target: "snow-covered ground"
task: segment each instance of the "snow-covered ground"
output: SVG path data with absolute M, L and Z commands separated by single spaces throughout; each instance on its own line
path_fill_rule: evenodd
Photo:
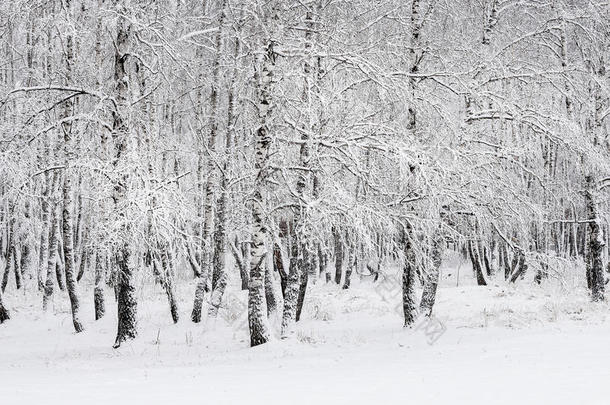
M 387 284 L 372 285 L 370 280 L 354 280 L 352 289 L 345 291 L 333 285 L 311 285 L 303 319 L 292 338 L 249 349 L 247 328 L 241 316 L 244 293 L 228 292 L 226 307 L 216 321 L 194 326 L 189 320 L 191 290 L 181 291 L 181 321 L 173 326 L 161 291 L 153 286 L 142 287 L 139 309 L 140 338 L 115 351 L 111 348 L 115 331 L 115 308 L 108 290 L 108 314 L 101 322 L 93 321 L 91 297 L 83 297 L 86 332 L 73 334 L 67 300 L 56 298 L 54 313 L 41 316 L 38 302 L 27 302 L 12 293 L 5 298 L 12 309 L 12 320 L 0 327 L 0 405 L 27 404 L 248 404 L 389 404 L 394 403 L 447 404 L 610 404 L 610 364 L 608 304 L 589 304 L 584 288 L 550 282 L 540 288 L 526 281 L 512 287 L 501 282 L 485 287 L 472 286 L 469 269 L 463 267 L 458 286 L 455 269 L 444 272 L 437 299 L 435 323 L 404 330 L 398 310 L 399 294 Z

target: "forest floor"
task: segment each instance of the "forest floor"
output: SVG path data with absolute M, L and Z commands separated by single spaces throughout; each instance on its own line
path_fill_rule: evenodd
M 238 404 L 377 404 L 404 403 L 435 404 L 610 404 L 610 325 L 608 304 L 590 304 L 583 287 L 549 281 L 538 287 L 526 279 L 514 286 L 499 281 L 484 288 L 472 285 L 470 268 L 460 265 L 462 274 L 456 279 L 457 268 L 444 269 L 433 320 L 426 324 L 422 319 L 410 331 L 402 328 L 399 291 L 392 276 L 374 286 L 369 278 L 355 279 L 350 290 L 340 290 L 336 285 L 310 284 L 306 307 L 293 337 L 249 349 L 244 301 L 247 293 L 229 291 L 218 319 L 194 326 L 189 319 L 192 288 L 181 291 L 181 321 L 172 325 L 163 293 L 155 285 L 140 288 L 139 338 L 116 350 L 111 348 L 115 334 L 116 312 L 111 290 L 107 291 L 107 316 L 98 322 L 93 321 L 92 297 L 83 297 L 83 316 L 86 332 L 73 334 L 67 298 L 56 296 L 52 313 L 41 315 L 39 302 L 30 302 L 8 290 L 5 298 L 14 318 L 0 327 L 0 404 Z M 276 334 L 278 318 L 271 319 Z

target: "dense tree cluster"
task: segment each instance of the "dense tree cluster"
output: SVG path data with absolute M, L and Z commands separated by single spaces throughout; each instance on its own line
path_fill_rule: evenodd
M 78 304 L 86 293 L 94 299 L 97 320 L 105 313 L 104 284 L 114 287 L 118 308 L 118 331 L 115 346 L 137 335 L 136 279 L 155 280 L 166 292 L 173 321 L 178 322 L 176 284 L 196 284 L 191 320 L 200 323 L 204 309 L 213 318 L 222 304 L 228 279 L 241 277 L 241 288 L 249 290 L 248 313 L 252 346 L 269 340 L 268 313 L 282 311 L 281 335 L 288 336 L 299 318 L 309 282 L 335 283 L 349 289 L 352 273 L 369 274 L 376 280 L 389 266 L 401 265 L 405 326 L 411 325 L 417 313 L 431 314 L 444 249 L 462 250 L 471 260 L 479 286 L 493 279 L 542 283 L 569 262 L 579 261 L 593 301 L 604 300 L 610 214 L 610 79 L 606 66 L 610 58 L 610 5 L 602 0 L 354 0 L 261 1 L 257 0 L 18 0 L 0 2 L 0 260 L 1 264 L 0 322 L 8 319 L 12 292 L 31 282 L 45 311 L 54 294 L 68 291 L 76 332 L 83 330 Z M 424 290 L 418 310 L 414 293 L 420 282 Z M 275 283 L 281 284 L 282 298 L 273 295 Z

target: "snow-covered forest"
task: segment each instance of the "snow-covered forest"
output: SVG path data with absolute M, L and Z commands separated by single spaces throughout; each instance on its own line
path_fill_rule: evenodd
M 480 357 L 478 350 L 455 345 L 470 338 L 476 347 L 499 339 L 505 342 L 489 349 L 519 355 L 521 347 L 511 336 L 516 332 L 523 345 L 561 346 L 569 363 L 585 370 L 607 367 L 610 305 L 606 304 L 605 287 L 610 275 L 610 2 L 597 0 L 0 0 L 0 398 L 45 398 L 43 388 L 25 388 L 39 369 L 50 368 L 70 379 L 86 371 L 107 372 L 84 387 L 111 384 L 123 400 L 136 392 L 160 401 L 163 382 L 174 388 L 193 378 L 191 390 L 181 390 L 185 404 L 209 381 L 260 372 L 268 387 L 257 395 L 254 381 L 238 390 L 226 386 L 205 400 L 275 402 L 295 393 L 304 402 L 358 403 L 383 400 L 361 387 L 386 373 L 385 392 L 396 401 L 412 389 L 398 376 L 413 364 L 426 372 L 427 361 L 456 368 L 460 361 L 456 351 L 472 362 Z M 496 403 L 477 387 L 466 388 L 456 382 L 444 403 Z M 156 369 L 157 377 L 125 383 L 138 372 L 112 375 L 118 368 Z M 343 381 L 338 375 L 363 366 L 366 361 L 376 375 Z M 317 370 L 313 358 L 322 363 L 338 355 L 352 360 L 337 369 Z M 318 374 L 325 382 L 312 391 L 298 385 Z M 604 403 L 601 392 L 588 389 L 590 403 Z M 476 368 L 495 383 L 490 364 Z M 572 400 L 560 390 L 543 399 Z M 197 381 L 185 365 L 209 374 Z M 350 391 L 346 396 L 326 396 L 332 389 Z M 579 343 L 567 346 L 561 336 L 572 336 Z M 562 386 L 567 373 L 545 388 Z M 575 346 L 599 354 L 583 357 Z M 289 373 L 263 368 L 276 363 Z M 419 398 L 432 400 L 422 387 Z M 432 345 L 445 355 L 431 355 Z

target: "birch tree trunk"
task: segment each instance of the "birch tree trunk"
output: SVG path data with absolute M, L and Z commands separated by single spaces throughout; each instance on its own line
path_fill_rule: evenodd
M 94 315 L 96 321 L 104 317 L 106 311 L 104 290 L 104 286 L 108 260 L 108 255 L 106 251 L 98 247 L 95 252 L 95 283 L 93 295 L 94 301 Z M 96 64 L 100 64 L 102 60 L 101 54 L 103 29 L 102 28 L 102 15 L 97 17 L 96 28 L 96 40 L 94 52 L 95 56 L 94 59 Z M 108 145 L 108 136 L 104 135 L 101 138 L 101 152 L 102 160 L 107 160 L 109 156 Z M 95 74 L 95 83 L 98 87 L 101 81 L 99 74 Z M 97 0 L 98 10 L 104 0 Z M 101 208 L 105 209 L 108 205 L 105 201 Z
M 402 299 L 404 322 L 404 327 L 409 327 L 414 323 L 416 315 L 415 292 L 415 255 L 412 244 L 412 234 L 411 227 L 409 226 L 400 230 L 400 235 L 401 245 L 403 246 L 404 260 L 402 271 Z
M 53 293 L 54 285 L 55 271 L 58 259 L 58 245 L 59 225 L 57 209 L 53 208 L 51 215 L 51 222 L 49 238 L 49 249 L 46 274 L 46 279 L 43 297 L 43 311 L 48 310 L 48 305 Z M 53 183 L 53 188 L 55 187 L 56 179 Z M 55 179 L 57 178 L 57 174 L 55 174 Z
M 29 239 L 26 237 L 24 237 L 21 243 L 20 256 L 20 263 L 19 261 L 22 277 L 24 277 L 27 275 L 31 275 L 30 270 L 31 272 L 31 248 Z
M 296 320 L 297 301 L 299 293 L 300 269 L 303 261 L 301 249 L 303 247 L 300 242 L 297 230 L 294 229 L 298 226 L 298 218 L 290 225 L 291 233 L 290 262 L 284 297 L 284 305 L 282 319 L 281 334 L 283 338 L 287 337 L 292 331 L 292 327 Z M 298 214 L 294 215 L 298 217 Z
M 273 245 L 273 263 L 274 271 L 278 272 L 280 279 L 282 298 L 285 298 L 286 289 L 288 281 L 288 274 L 285 269 L 282 251 L 282 245 L 281 240 L 277 240 Z
M 431 316 L 436 296 L 439 279 L 439 272 L 442 260 L 442 256 L 445 242 L 440 232 L 436 232 L 432 237 L 431 258 L 432 266 L 427 273 L 419 309 L 420 313 L 427 317 Z
M 507 246 L 506 242 L 501 242 L 500 248 L 502 253 L 502 262 L 504 269 L 504 274 L 505 280 L 508 280 L 510 276 L 512 269 L 510 264 Z
M 201 315 L 205 293 L 209 290 L 208 283 L 211 253 L 210 229 L 212 228 L 213 216 L 213 203 L 214 199 L 213 190 L 213 179 L 210 173 L 204 189 L 205 196 L 204 219 L 202 230 L 202 245 L 200 261 L 200 271 L 197 283 L 193 308 L 191 315 L 191 320 L 195 323 L 201 322 Z M 214 164 L 210 156 L 208 169 L 215 171 Z
M 487 285 L 484 276 L 482 269 L 480 257 L 478 250 L 477 244 L 469 240 L 468 242 L 468 250 L 472 265 L 475 276 L 477 281 L 477 285 L 482 286 Z
M 179 314 L 174 285 L 174 276 L 170 264 L 172 262 L 171 247 L 167 246 L 161 247 L 158 248 L 159 254 L 153 254 L 153 262 L 153 270 L 155 275 L 162 286 L 166 294 L 173 322 L 176 323 L 179 321 Z
M 268 38 L 265 46 L 260 75 L 260 90 L 258 96 L 258 110 L 260 122 L 255 137 L 255 164 L 256 176 L 253 187 L 252 204 L 253 223 L 252 228 L 252 242 L 250 262 L 249 290 L 248 299 L 248 315 L 251 347 L 266 343 L 270 338 L 268 322 L 265 306 L 264 283 L 265 272 L 264 263 L 267 252 L 265 245 L 268 232 L 265 215 L 265 203 L 263 196 L 266 186 L 266 180 L 269 162 L 269 149 L 273 138 L 269 126 L 269 121 L 273 105 L 271 90 L 275 60 L 272 40 Z
M 220 181 L 220 187 L 218 200 L 216 206 L 215 230 L 213 238 L 213 244 L 214 250 L 212 263 L 213 267 L 210 306 L 207 314 L 213 318 L 217 315 L 227 283 L 226 264 L 226 230 L 227 180 L 228 156 L 230 152 L 232 136 L 231 129 L 232 113 L 231 108 L 228 109 L 228 126 L 225 135 L 225 142 L 223 163 Z M 213 101 L 213 130 L 217 132 L 218 122 L 217 90 L 220 65 L 220 60 L 222 52 L 222 38 L 225 15 L 225 0 L 223 0 L 220 5 L 219 28 L 215 38 L 216 52 L 216 58 L 214 63 L 213 76 L 213 86 L 212 93 L 214 94 Z M 238 51 L 239 39 L 236 39 L 235 55 Z M 229 93 L 232 93 L 232 89 L 229 89 Z
M 210 234 L 213 226 L 214 218 L 214 205 L 215 201 L 214 194 L 215 184 L 217 176 L 217 172 L 215 158 L 216 140 L 218 129 L 218 81 L 219 77 L 222 40 L 222 30 L 225 14 L 225 1 L 223 0 L 219 16 L 219 25 L 215 40 L 215 53 L 212 71 L 210 99 L 211 114 L 210 121 L 210 129 L 207 147 L 207 170 L 208 178 L 205 187 L 205 198 L 206 204 L 204 210 L 204 221 L 202 235 L 204 245 L 201 258 L 201 272 L 196 289 L 193 310 L 191 316 L 192 321 L 196 323 L 200 322 L 203 302 L 210 272 L 211 258 L 214 257 L 213 249 L 215 245 L 215 241 L 210 240 Z M 223 296 L 217 292 L 218 300 Z M 216 275 L 218 280 L 219 273 L 217 270 Z M 212 310 L 213 314 L 217 310 Z M 224 286 L 222 290 L 224 293 Z
M 524 276 L 524 275 L 528 268 L 526 261 L 525 253 L 520 248 L 515 254 L 515 263 L 516 267 L 510 279 L 510 283 L 515 283 L 518 278 Z
M 282 336 L 286 337 L 292 330 L 294 324 L 299 316 L 304 301 L 309 274 L 309 242 L 307 232 L 307 213 L 303 204 L 307 187 L 309 182 L 310 141 L 310 135 L 312 131 L 311 86 L 312 81 L 311 74 L 310 53 L 313 27 L 313 11 L 309 7 L 305 16 L 305 60 L 303 66 L 304 87 L 301 99 L 303 107 L 306 111 L 305 122 L 301 131 L 301 141 L 299 157 L 300 169 L 297 174 L 296 193 L 297 202 L 293 215 L 291 260 L 284 303 L 284 308 L 282 320 Z
M 72 198 L 70 177 L 67 173 L 64 177 L 63 198 L 63 229 L 65 266 L 66 284 L 70 300 L 72 313 L 73 324 L 76 332 L 80 332 L 84 330 L 81 322 L 79 316 L 80 307 L 78 291 L 75 274 L 75 264 L 73 246 L 72 211 Z M 66 138 L 66 143 L 68 143 L 69 136 L 65 134 Z
M 340 230 L 333 226 L 334 249 L 335 257 L 335 280 L 334 280 L 337 285 L 340 285 L 342 277 L 343 253 L 343 244 L 341 239 Z
M 44 181 L 43 191 L 41 199 L 42 221 L 42 230 L 40 238 L 39 257 L 37 273 L 38 289 L 42 292 L 44 289 L 44 284 L 43 274 L 46 274 L 46 269 L 49 253 L 49 236 L 51 224 L 49 213 L 49 192 L 51 180 L 49 172 L 45 172 L 43 183 Z M 44 148 L 48 151 L 47 147 Z M 46 140 L 44 144 L 47 144 Z
M 297 297 L 295 317 L 295 322 L 298 322 L 300 319 L 305 299 L 309 277 L 310 270 L 312 265 L 312 254 L 305 249 L 303 253 L 302 264 L 303 262 L 300 272 L 299 288 Z
M 2 298 L 2 292 L 0 292 L 0 324 L 1 324 L 10 319 L 10 314 L 7 308 L 6 308 Z
M 118 173 L 113 193 L 114 208 L 118 213 L 120 222 L 121 220 L 119 245 L 115 256 L 116 272 L 115 288 L 117 293 L 118 323 L 114 348 L 118 348 L 124 341 L 137 337 L 137 302 L 135 292 L 134 272 L 129 243 L 130 229 L 126 215 L 122 206 L 127 197 L 127 192 L 129 177 L 127 172 Z M 127 63 L 127 59 L 131 57 L 130 52 L 130 43 L 131 27 L 129 21 L 125 16 L 129 13 L 124 0 L 115 0 L 115 4 L 118 15 L 116 39 L 114 45 L 115 52 L 114 69 L 114 76 L 116 108 L 113 114 L 113 135 L 116 147 L 113 165 L 116 169 L 125 157 L 130 139 L 129 108 L 130 110 Z
M 84 330 L 79 317 L 80 306 L 75 273 L 74 244 L 74 238 L 73 219 L 72 215 L 73 209 L 73 203 L 71 173 L 68 171 L 70 166 L 70 161 L 72 130 L 72 124 L 69 122 L 64 122 L 62 126 L 64 146 L 64 170 L 62 222 L 63 228 L 63 251 L 64 255 L 66 284 L 71 305 L 72 317 L 74 327 L 76 332 L 78 333 Z M 71 85 L 72 76 L 73 40 L 72 35 L 68 34 L 66 41 L 66 76 L 67 84 Z M 74 103 L 71 99 L 64 102 L 62 118 L 66 118 L 71 115 Z M 66 1 L 66 9 L 69 20 L 70 6 L 70 1 Z
M 94 299 L 94 304 L 95 320 L 101 319 L 105 314 L 105 305 L 104 290 L 103 286 L 106 260 L 104 256 L 101 251 L 96 254 L 95 269 L 95 276 Z
M 10 206 L 9 211 L 11 218 L 10 222 L 9 245 L 10 243 L 9 251 L 9 255 L 7 263 L 8 264 L 12 262 L 12 267 L 15 279 L 15 285 L 17 290 L 21 289 L 22 285 L 22 272 L 20 258 L 17 253 L 18 234 L 15 230 L 17 222 L 16 214 L 15 209 L 15 203 L 11 203 Z
M 273 283 L 273 275 L 271 269 L 271 265 L 265 260 L 265 296 L 267 308 L 267 315 L 269 316 L 276 311 L 278 306 L 274 288 Z
M 592 301 L 596 302 L 605 300 L 605 284 L 602 259 L 603 247 L 605 243 L 599 217 L 598 210 L 596 183 L 592 175 L 585 176 L 585 201 L 587 214 L 589 239 L 587 252 L 588 258 L 590 276 L 591 294 Z
M 356 246 L 354 245 L 353 236 L 350 237 L 348 232 L 346 235 L 346 246 L 348 251 L 347 254 L 347 262 L 344 280 L 343 284 L 342 289 L 349 289 L 351 282 L 351 276 L 354 269 L 357 265 Z
M 598 184 L 594 170 L 588 167 L 585 177 L 585 208 L 588 221 L 588 238 L 587 261 L 590 267 L 591 297 L 593 302 L 605 301 L 605 284 L 603 264 L 603 251 L 605 242 L 599 210 Z M 610 144 L 607 140 L 605 146 L 601 141 L 608 136 L 603 125 L 602 112 L 606 105 L 601 83 L 607 83 L 606 67 L 603 56 L 596 56 L 595 62 L 590 65 L 594 79 L 591 84 L 592 112 L 589 122 L 593 147 L 600 150 L 605 147 L 610 151 Z M 610 44 L 610 37 L 606 34 L 604 47 L 608 48 Z
M 76 263 L 76 267 L 78 267 L 78 271 L 76 279 L 79 283 L 85 273 L 86 269 L 90 266 L 91 256 L 92 256 L 91 249 L 85 247 L 81 249 L 75 249 L 76 252 L 80 252 L 80 260 Z
M 240 275 L 241 286 L 241 290 L 248 290 L 249 265 L 250 261 L 250 243 L 243 243 L 243 249 L 240 247 L 242 244 L 236 236 L 233 242 L 229 243 L 232 254 L 238 268 Z
M 8 216 L 9 218 L 7 226 L 8 230 L 7 241 L 7 252 L 6 261 L 1 290 L 4 292 L 7 286 L 11 270 L 13 270 L 15 278 L 15 284 L 17 289 L 21 289 L 21 275 L 19 271 L 19 267 L 17 263 L 15 243 L 15 231 L 14 233 L 16 218 L 15 220 L 14 203 L 9 201 Z
M 61 215 L 58 220 L 60 230 L 57 241 L 58 243 L 58 259 L 56 263 L 55 270 L 55 274 L 57 282 L 58 287 L 61 291 L 65 291 L 66 287 L 64 278 L 65 268 L 65 262 L 64 251 L 63 246 L 64 246 L 62 234 L 61 230 L 63 226 L 63 219 Z M 62 188 L 63 191 L 63 185 Z

